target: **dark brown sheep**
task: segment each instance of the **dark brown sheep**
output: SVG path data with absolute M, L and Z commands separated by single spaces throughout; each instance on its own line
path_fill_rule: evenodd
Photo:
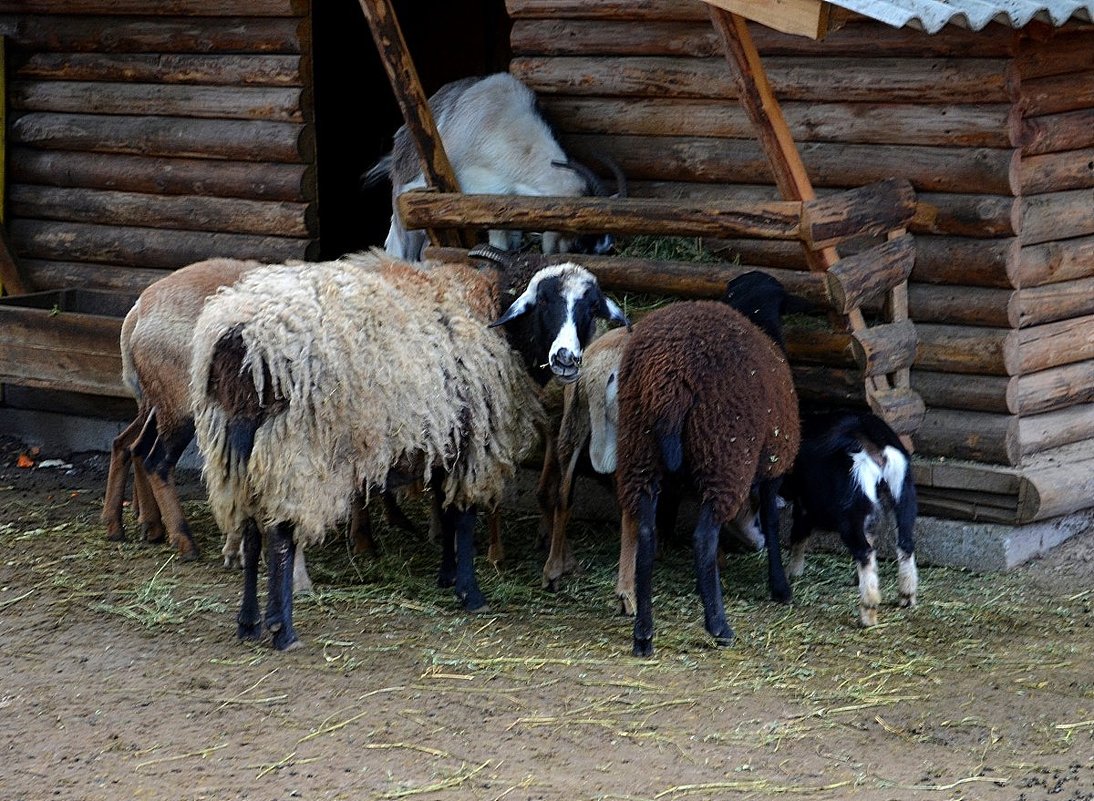
M 761 523 L 769 553 L 769 580 L 774 600 L 789 603 L 791 595 L 779 554 L 776 496 L 781 477 L 791 469 L 800 442 L 798 403 L 788 363 L 777 345 L 759 328 L 729 306 L 712 300 L 675 303 L 650 313 L 634 331 L 624 353 L 619 376 L 619 430 L 617 492 L 623 515 L 624 538 L 636 543 L 635 575 L 636 613 L 633 653 L 642 657 L 652 653 L 652 570 L 656 509 L 664 478 L 678 472 L 694 485 L 701 503 L 694 541 L 698 587 L 704 603 L 707 630 L 719 644 L 729 644 L 734 634 L 725 619 L 717 568 L 718 533 L 748 500 L 754 483 L 759 490 Z M 621 555 L 621 574 L 629 568 L 629 559 Z

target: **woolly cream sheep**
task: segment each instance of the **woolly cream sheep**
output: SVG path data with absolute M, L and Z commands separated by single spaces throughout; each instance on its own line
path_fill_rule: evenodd
M 666 479 L 675 474 L 685 477 L 698 492 L 699 510 L 694 536 L 697 583 L 704 607 L 706 628 L 719 645 L 731 642 L 734 634 L 726 621 L 718 575 L 717 552 L 720 528 L 731 522 L 749 499 L 754 483 L 758 488 L 761 526 L 768 549 L 769 581 L 774 600 L 789 603 L 792 594 L 783 571 L 778 539 L 777 489 L 782 476 L 790 469 L 800 444 L 797 398 L 786 357 L 767 335 L 735 309 L 717 301 L 684 301 L 657 309 L 645 317 L 630 336 L 619 371 L 619 418 L 616 483 L 623 518 L 624 546 L 630 537 L 635 544 L 634 575 L 636 615 L 633 646 L 635 655 L 648 656 L 653 652 L 652 578 L 655 526 L 659 498 Z M 628 556 L 624 547 L 620 563 L 620 584 L 625 585 Z
M 574 380 L 596 316 L 625 320 L 619 308 L 601 293 L 593 274 L 571 263 L 541 270 L 498 319 L 499 276 L 460 265 L 412 265 L 372 252 L 373 269 L 350 269 L 336 262 L 259 268 L 209 300 L 196 325 L 191 376 L 192 405 L 213 515 L 223 530 L 243 537 L 244 593 L 238 620 L 239 637 L 254 639 L 263 631 L 257 596 L 257 571 L 263 533 L 267 540 L 268 596 L 264 622 L 278 650 L 296 645 L 288 568 L 298 545 L 319 541 L 330 526 L 344 515 L 359 486 L 374 491 L 421 479 L 444 496 L 440 585 L 453 586 L 467 611 L 480 610 L 486 603 L 473 573 L 473 533 L 477 508 L 494 508 L 519 461 L 535 443 L 543 412 L 529 369 L 545 364 L 564 381 Z M 501 332 L 490 329 L 531 317 L 546 321 L 531 359 L 521 359 Z

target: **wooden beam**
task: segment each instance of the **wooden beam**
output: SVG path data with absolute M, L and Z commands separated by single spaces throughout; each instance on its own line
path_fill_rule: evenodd
M 9 248 L 6 231 L 4 227 L 0 224 L 0 291 L 4 294 L 11 295 L 26 294 L 31 288 L 23 278 Z
M 453 169 L 445 151 L 424 91 L 397 20 L 390 0 L 358 0 L 369 23 L 376 46 L 412 139 L 417 147 L 424 176 L 428 185 L 443 192 L 459 192 L 460 188 Z M 433 244 L 458 246 L 471 244 L 471 239 L 455 232 L 441 233 L 430 230 L 429 235 Z
M 911 184 L 905 179 L 890 179 L 802 203 L 801 238 L 813 249 L 833 247 L 848 239 L 881 234 L 902 227 L 914 216 L 916 209 L 916 196 Z
M 784 33 L 804 36 L 816 40 L 822 39 L 828 30 L 831 19 L 831 7 L 829 3 L 818 0 L 785 0 L 775 3 L 764 0 L 705 0 L 708 4 L 748 19 Z

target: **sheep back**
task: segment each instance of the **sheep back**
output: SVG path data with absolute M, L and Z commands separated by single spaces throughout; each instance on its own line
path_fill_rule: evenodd
M 260 262 L 215 258 L 188 265 L 153 283 L 144 290 L 123 322 L 120 341 L 123 367 L 123 380 L 144 408 L 144 404 L 155 406 L 159 431 L 174 432 L 185 426 L 190 418 L 189 397 L 190 345 L 195 323 L 202 310 L 204 301 L 222 286 L 234 283 L 247 271 L 259 266 Z
M 702 494 L 702 501 L 712 503 L 717 523 L 729 523 L 747 498 L 754 479 L 779 477 L 790 469 L 799 446 L 800 434 L 796 394 L 786 357 L 762 331 L 735 310 L 715 301 L 678 302 L 650 313 L 635 327 L 624 352 L 619 374 L 619 440 L 617 481 L 620 505 L 637 514 L 641 497 L 666 473 L 662 438 L 676 436 L 682 440 L 684 465 Z
M 485 277 L 468 268 L 443 265 L 420 269 L 374 253 L 352 263 L 330 262 L 258 269 L 210 299 L 196 326 L 191 377 L 192 404 L 213 514 L 225 532 L 236 530 L 250 516 L 265 526 L 285 520 L 296 524 L 298 542 L 320 541 L 325 531 L 347 515 L 355 492 L 384 487 L 392 470 L 410 471 L 427 480 L 433 467 L 447 468 L 446 501 L 459 506 L 496 504 L 517 463 L 536 442 L 536 427 L 542 414 L 533 385 L 503 337 L 485 327 L 491 290 Z M 239 383 L 263 411 L 247 457 L 234 451 L 229 429 L 236 413 L 245 414 L 245 403 L 223 402 L 215 361 L 233 339 L 239 341 Z

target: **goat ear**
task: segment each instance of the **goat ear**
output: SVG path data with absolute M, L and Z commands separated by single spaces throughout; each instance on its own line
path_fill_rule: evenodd
M 526 289 L 508 308 L 498 319 L 489 325 L 490 328 L 500 326 L 528 312 L 535 302 L 535 289 L 534 285 Z
M 601 295 L 601 304 L 598 310 L 598 316 L 623 325 L 630 331 L 631 329 L 631 323 L 619 306 L 606 295 Z

